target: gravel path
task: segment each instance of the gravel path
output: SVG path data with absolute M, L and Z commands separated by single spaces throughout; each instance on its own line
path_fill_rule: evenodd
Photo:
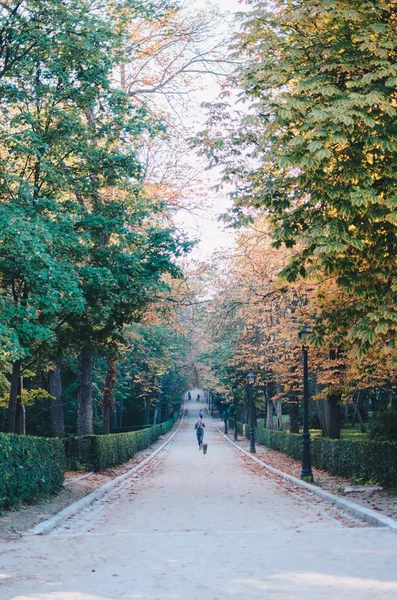
M 189 414 L 174 441 L 139 473 L 125 481 L 112 492 L 47 536 L 26 536 L 19 540 L 5 542 L 0 547 L 0 599 L 5 600 L 128 600 L 136 599 L 187 600 L 251 600 L 273 598 L 283 600 L 324 599 L 395 599 L 397 595 L 397 577 L 395 569 L 397 550 L 397 535 L 385 530 L 371 528 L 338 513 L 324 502 L 303 493 L 289 484 L 283 487 L 234 450 L 217 432 L 208 418 L 204 442 L 208 442 L 208 454 L 204 456 L 198 449 L 193 427 L 200 404 L 193 402 L 188 406 Z

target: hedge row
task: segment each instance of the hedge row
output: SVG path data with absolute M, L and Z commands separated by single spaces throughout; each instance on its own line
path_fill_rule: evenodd
M 63 445 L 61 440 L 28 436 L 18 436 L 0 433 L 0 510 L 14 507 L 22 503 L 32 503 L 45 496 L 58 492 L 62 486 L 64 478 L 65 458 Z
M 65 450 L 67 465 L 68 469 L 84 468 L 90 471 L 102 471 L 112 467 L 117 466 L 128 461 L 138 452 L 148 447 L 160 436 L 168 432 L 172 427 L 177 418 L 177 414 L 173 418 L 161 424 L 137 431 L 116 434 L 102 435 L 95 435 L 85 436 L 81 438 L 69 438 L 65 440 Z
M 397 442 L 356 441 L 334 440 L 327 438 L 313 438 L 311 442 L 311 457 L 313 466 L 333 474 L 365 482 L 374 482 L 389 488 L 397 488 Z M 271 448 L 282 452 L 296 459 L 300 460 L 302 456 L 302 436 L 298 434 L 292 434 L 282 431 L 273 431 L 262 428 L 256 428 L 255 433 L 257 442 Z M 249 439 L 249 427 L 238 422 L 238 431 Z

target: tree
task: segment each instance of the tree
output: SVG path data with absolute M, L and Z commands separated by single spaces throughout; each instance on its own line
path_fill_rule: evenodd
M 112 72 L 119 59 L 125 31 L 122 15 L 129 3 L 108 3 L 109 11 L 103 11 L 103 4 L 69 1 L 67 7 L 52 2 L 48 8 L 45 35 L 29 11 L 41 11 L 42 2 L 8 2 L 1 15 L 5 39 L 11 46 L 3 55 L 20 48 L 3 73 L 2 116 L 0 122 L 0 188 L 3 241 L 0 270 L 4 314 L 3 333 L 10 336 L 12 370 L 8 429 L 15 432 L 21 369 L 38 361 L 58 359 L 68 349 L 80 349 L 80 434 L 92 432 L 91 403 L 92 354 L 94 346 L 106 352 L 120 338 L 124 322 L 137 319 L 155 294 L 164 287 L 162 274 L 177 272 L 172 259 L 186 247 L 162 224 L 160 206 L 152 204 L 142 191 L 143 172 L 138 155 L 139 143 L 144 130 L 155 134 L 157 128 L 144 109 L 134 107 L 125 93 L 113 87 Z M 147 7 L 136 5 L 135 9 L 141 16 L 147 14 Z M 35 40 L 27 43 L 26 26 Z M 21 27 L 11 33 L 11 25 Z
M 349 300 L 344 306 L 338 305 L 316 319 L 316 333 L 319 340 L 332 332 L 331 344 L 336 348 L 342 338 L 353 344 L 360 355 L 378 341 L 394 347 L 396 324 L 396 265 L 395 260 L 396 232 L 395 203 L 396 189 L 395 164 L 397 151 L 396 138 L 396 57 L 397 39 L 395 2 L 390 1 L 368 2 L 361 0 L 324 0 L 302 1 L 278 0 L 270 7 L 264 2 L 251 2 L 252 10 L 242 15 L 242 27 L 235 50 L 244 63 L 233 78 L 248 106 L 245 111 L 231 119 L 227 114 L 229 107 L 216 105 L 208 129 L 202 136 L 206 153 L 212 154 L 213 162 L 224 165 L 224 179 L 235 187 L 235 207 L 231 218 L 244 223 L 258 209 L 270 216 L 275 246 L 285 245 L 296 250 L 283 273 L 291 282 L 301 276 L 318 274 L 335 277 L 337 285 L 343 288 Z

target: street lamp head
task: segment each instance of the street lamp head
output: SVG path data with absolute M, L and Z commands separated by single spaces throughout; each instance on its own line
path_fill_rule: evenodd
M 232 390 L 232 392 L 234 395 L 237 394 L 238 389 L 235 387 L 233 387 Z
M 255 382 L 255 376 L 253 372 L 249 372 L 247 376 L 247 381 L 249 385 L 253 385 Z
M 305 323 L 302 327 L 302 328 L 298 335 L 299 339 L 303 341 L 312 333 L 308 325 L 306 324 Z

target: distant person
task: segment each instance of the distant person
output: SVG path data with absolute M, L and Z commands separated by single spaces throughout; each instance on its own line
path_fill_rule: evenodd
M 192 398 L 191 395 L 190 390 L 188 393 L 188 401 L 190 402 Z
M 200 451 L 203 441 L 205 425 L 203 421 L 199 418 L 195 425 L 196 434 L 199 448 Z
M 203 417 L 203 411 L 201 408 L 198 415 L 201 420 Z
M 199 402 L 200 400 L 200 394 L 197 394 L 196 401 Z

